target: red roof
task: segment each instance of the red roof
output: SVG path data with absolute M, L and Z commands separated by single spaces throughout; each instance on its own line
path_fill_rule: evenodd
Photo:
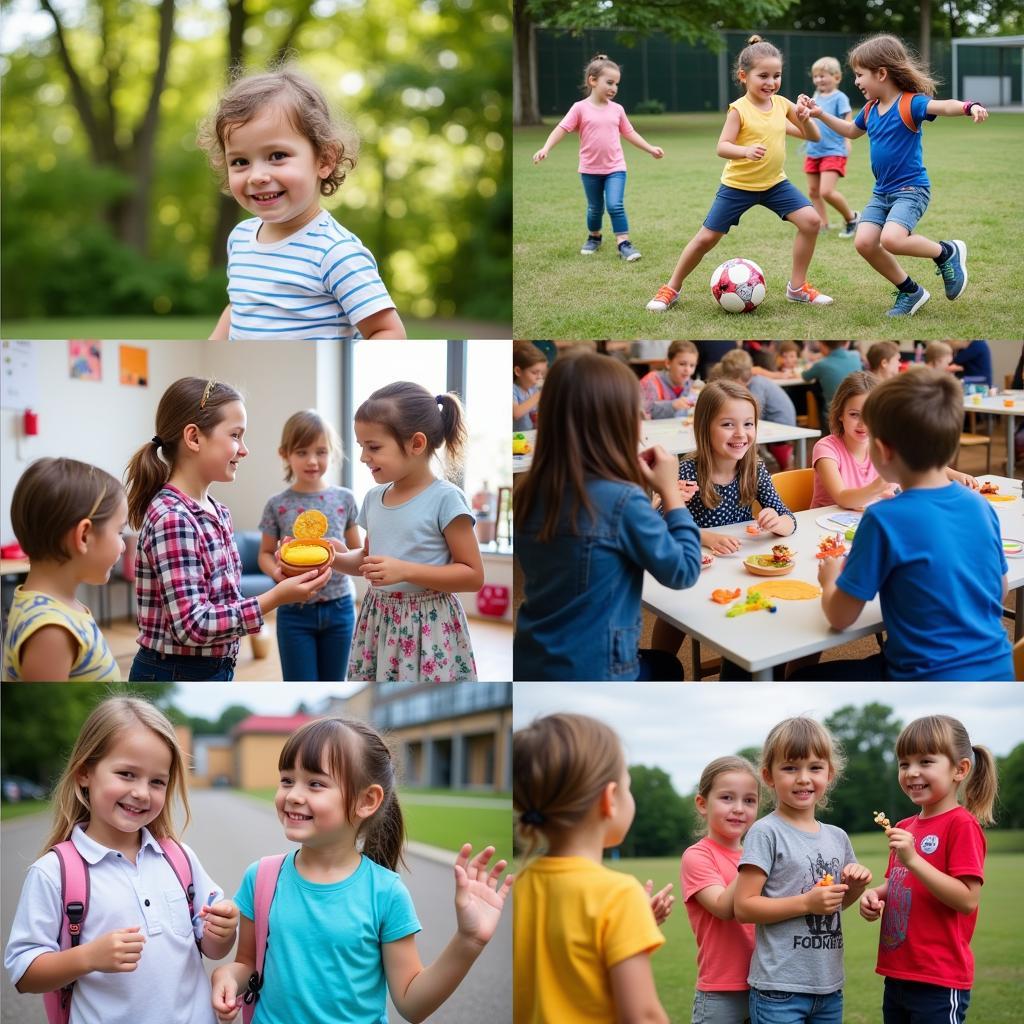
M 304 713 L 300 713 L 289 716 L 274 716 L 252 715 L 238 723 L 232 730 L 232 736 L 259 733 L 290 733 L 308 722 L 313 720 L 315 716 Z

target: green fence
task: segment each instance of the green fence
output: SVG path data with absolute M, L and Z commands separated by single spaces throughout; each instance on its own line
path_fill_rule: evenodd
M 577 36 L 540 28 L 537 34 L 538 88 L 540 112 L 545 117 L 560 116 L 582 95 L 580 87 L 586 62 L 596 53 L 606 53 L 623 68 L 618 100 L 630 112 L 645 100 L 659 100 L 669 112 L 721 111 L 741 93 L 732 75 L 732 68 L 752 31 L 729 31 L 721 33 L 723 47 L 717 53 L 705 45 L 674 41 L 665 36 L 653 36 L 630 47 L 623 44 L 614 30 L 586 31 Z M 845 53 L 863 37 L 860 33 L 772 32 L 767 37 L 784 53 L 783 94 L 793 98 L 801 92 L 813 92 L 810 69 L 816 59 L 830 54 L 844 64 L 843 88 L 855 110 L 863 105 L 863 97 L 853 85 L 852 73 L 845 65 Z M 1020 96 L 1020 50 L 991 50 L 985 46 L 960 48 L 960 74 L 996 73 L 1000 58 L 1010 70 L 1001 73 L 1014 76 L 1016 103 Z M 941 80 L 939 96 L 959 95 L 949 84 L 951 69 L 950 45 L 946 40 L 933 40 L 931 67 Z

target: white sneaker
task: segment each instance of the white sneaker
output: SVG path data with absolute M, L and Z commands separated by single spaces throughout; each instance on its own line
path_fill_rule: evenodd
M 786 296 L 787 300 L 793 302 L 799 302 L 816 305 L 825 305 L 832 304 L 833 300 L 832 298 L 818 291 L 806 282 L 798 289 L 793 289 L 790 283 L 787 281 Z
M 661 287 L 656 294 L 646 305 L 646 310 L 657 312 L 665 312 L 678 301 L 679 292 L 673 289 L 667 284 Z

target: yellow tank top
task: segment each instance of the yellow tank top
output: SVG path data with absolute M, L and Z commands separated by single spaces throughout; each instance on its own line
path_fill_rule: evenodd
M 765 146 L 766 151 L 761 160 L 735 159 L 727 161 L 721 180 L 724 185 L 750 191 L 765 191 L 787 178 L 784 171 L 786 133 L 786 123 L 791 104 L 786 98 L 779 95 L 772 96 L 772 111 L 762 111 L 753 106 L 745 94 L 744 96 L 730 104 L 730 109 L 735 109 L 740 117 L 740 128 L 735 144 L 745 147 L 759 144 Z

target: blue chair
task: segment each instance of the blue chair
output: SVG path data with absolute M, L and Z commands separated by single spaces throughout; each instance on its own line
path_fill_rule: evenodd
M 257 530 L 235 532 L 235 540 L 241 558 L 242 572 L 240 587 L 242 596 L 246 598 L 256 596 L 270 589 L 275 585 L 274 580 L 263 572 L 259 567 L 258 560 L 262 538 L 261 532 Z

